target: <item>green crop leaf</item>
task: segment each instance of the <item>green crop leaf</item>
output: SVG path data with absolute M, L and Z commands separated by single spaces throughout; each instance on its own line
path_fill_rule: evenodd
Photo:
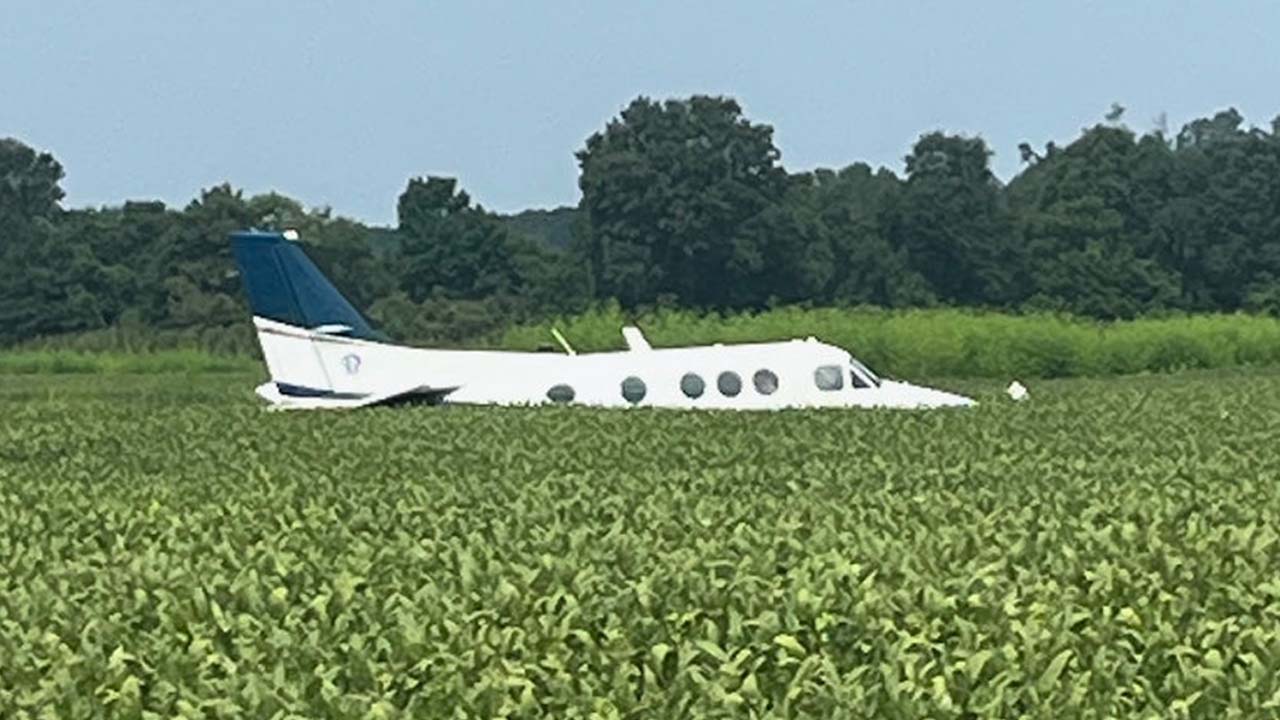
M 984 667 L 993 656 L 995 652 L 985 649 L 976 652 L 968 657 L 965 661 L 964 667 L 965 675 L 970 683 L 975 683 L 980 676 Z
M 722 663 L 728 662 L 729 658 L 728 653 L 724 649 L 712 642 L 705 640 L 697 640 L 694 644 L 699 650 L 718 661 Z
M 1047 693 L 1058 684 L 1059 679 L 1071 658 L 1073 653 L 1072 649 L 1068 649 L 1060 652 L 1054 657 L 1039 678 L 1036 684 L 1038 690 L 1042 693 Z
M 1192 707 L 1203 694 L 1203 691 L 1196 691 L 1185 698 L 1181 698 L 1174 701 L 1170 706 L 1171 712 L 1179 714 L 1185 714 L 1189 713 Z
M 793 635 L 783 633 L 775 636 L 773 640 L 774 644 L 782 648 L 792 655 L 799 656 L 804 656 L 807 652 L 805 648 Z
M 650 650 L 650 654 L 653 658 L 656 665 L 660 666 L 666 658 L 673 650 L 672 646 L 666 643 L 661 642 L 654 645 Z
M 108 669 L 118 672 L 127 669 L 128 663 L 136 659 L 134 656 L 126 652 L 123 647 L 117 646 L 110 656 L 108 662 Z
M 1262 709 L 1272 710 L 1273 709 L 1280 709 L 1280 688 L 1277 688 L 1275 692 L 1261 705 Z

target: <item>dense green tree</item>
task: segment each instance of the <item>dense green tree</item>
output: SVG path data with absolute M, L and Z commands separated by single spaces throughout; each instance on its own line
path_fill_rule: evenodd
M 394 253 L 398 291 L 385 296 L 373 311 L 395 333 L 421 340 L 455 341 L 537 314 L 578 308 L 585 299 L 585 284 L 582 273 L 566 252 L 509 230 L 503 221 L 474 204 L 453 178 L 430 177 L 412 179 L 398 200 L 398 250 Z
M 977 305 L 1015 302 L 1022 295 L 1023 253 L 1013 239 L 1011 220 L 1005 208 L 1000 185 L 989 167 L 991 152 L 983 140 L 934 132 L 921 136 L 906 159 L 906 180 L 892 235 L 894 244 L 905 250 L 910 268 L 924 278 L 938 298 L 948 303 Z
M 558 207 L 550 210 L 531 209 L 498 218 L 511 233 L 522 236 L 543 245 L 562 250 L 567 250 L 573 245 L 581 212 L 577 207 Z
M 1280 138 L 1262 131 L 1242 128 L 1240 114 L 1229 109 L 1210 118 L 1192 121 L 1178 135 L 1176 153 L 1179 167 L 1178 184 L 1170 205 L 1179 210 L 1162 223 L 1183 256 L 1180 269 L 1189 304 L 1195 309 L 1277 309 L 1276 279 L 1280 277 Z
M 458 189 L 454 178 L 429 177 L 412 179 L 397 204 L 401 242 L 400 255 L 404 271 L 401 276 L 401 287 L 414 302 L 421 302 L 429 297 L 472 300 L 514 292 L 519 282 L 512 258 L 511 238 L 504 227 L 478 207 L 473 207 L 467 193 Z
M 50 153 L 39 152 L 13 138 L 0 138 L 0 228 L 8 233 L 13 232 L 39 220 L 52 221 L 61 209 L 59 204 L 64 195 L 60 183 L 64 176 L 63 168 Z M 5 239 L 13 239 L 11 234 Z
M 783 202 L 769 206 L 742 224 L 735 234 L 725 278 L 727 282 L 723 299 L 724 304 L 734 307 L 752 308 L 771 305 L 823 301 L 834 274 L 834 263 L 831 246 L 824 228 L 816 217 L 797 204 Z M 714 278 L 707 278 L 705 282 L 714 282 Z
M 7 245 L 5 256 L 0 263 L 0 341 L 6 343 L 29 338 L 73 332 L 101 327 L 106 321 L 99 299 L 85 286 L 101 280 L 99 269 L 83 248 L 71 245 L 62 238 L 54 227 L 44 223 L 30 223 L 20 239 Z
M 78 281 L 94 298 L 100 325 L 113 325 L 128 320 L 135 324 L 156 324 L 165 319 L 167 298 L 164 283 L 169 274 L 167 265 L 157 262 L 155 255 L 159 242 L 177 227 L 181 215 L 165 208 L 162 202 L 131 202 L 120 208 L 77 210 L 64 212 L 58 225 L 59 241 L 74 247 L 79 258 L 75 272 Z
M 1081 198 L 1060 200 L 1047 211 L 1030 213 L 1023 222 L 1022 230 L 1033 260 L 1032 275 L 1036 292 L 1030 303 L 1037 307 L 1062 310 L 1103 318 L 1131 317 L 1143 311 L 1166 306 L 1176 295 L 1171 276 L 1152 259 L 1136 257 L 1134 245 L 1125 241 L 1124 218 L 1095 195 Z
M 1030 254 L 1036 305 L 1049 305 L 1106 318 L 1171 307 L 1202 311 L 1271 307 L 1275 279 L 1280 273 L 1274 262 L 1280 160 L 1274 135 L 1242 128 L 1240 114 L 1231 109 L 1187 124 L 1171 145 L 1159 131 L 1139 138 L 1122 126 L 1096 126 L 1085 131 L 1079 139 L 1029 168 L 1011 183 L 1007 195 Z
M 256 226 L 255 219 L 241 191 L 224 184 L 204 191 L 183 210 L 182 220 L 175 228 L 160 239 L 155 257 L 166 276 L 163 283 L 167 293 L 165 324 L 171 327 L 204 326 L 222 326 L 243 320 L 246 312 L 238 279 L 235 275 L 228 236 L 233 232 Z
M 84 269 L 83 254 L 60 238 L 56 226 L 61 210 L 63 168 L 51 154 L 39 152 L 13 138 L 0 139 L 0 341 L 10 342 L 22 338 L 78 330 L 102 322 L 93 298 L 78 281 L 77 271 Z
M 874 171 L 864 163 L 856 163 L 837 172 L 823 169 L 797 176 L 799 192 L 793 187 L 788 202 L 804 204 L 817 216 L 831 253 L 833 265 L 828 288 L 821 301 L 845 304 L 868 304 L 889 307 L 902 307 L 932 304 L 937 299 L 927 281 L 910 266 L 906 250 L 894 244 L 891 234 L 900 210 L 903 192 L 902 180 L 886 169 Z
M 591 223 L 586 255 L 597 297 L 616 297 L 626 308 L 662 300 L 695 307 L 722 307 L 736 303 L 727 271 L 733 261 L 740 272 L 755 267 L 760 253 L 766 227 L 781 227 L 793 221 L 782 213 L 756 219 L 763 212 L 780 201 L 788 183 L 769 126 L 748 122 L 735 100 L 718 97 L 697 96 L 657 103 L 642 97 L 635 100 L 601 132 L 593 134 L 579 152 L 581 205 Z

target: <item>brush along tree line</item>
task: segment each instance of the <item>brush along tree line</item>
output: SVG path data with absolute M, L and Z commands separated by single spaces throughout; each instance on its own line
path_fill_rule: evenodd
M 663 102 L 639 97 L 577 150 L 582 198 L 577 207 L 500 216 L 473 202 L 452 177 L 413 178 L 399 199 L 396 227 L 371 227 L 277 194 L 248 197 L 229 184 L 210 187 L 181 209 L 144 201 L 97 209 L 64 208 L 59 161 L 12 138 L 0 142 L 0 344 L 117 327 L 195 338 L 204 347 L 252 346 L 225 235 L 239 228 L 299 228 L 310 252 L 356 302 L 393 335 L 417 341 L 464 342 L 509 324 L 576 312 L 614 300 L 626 312 L 656 308 L 729 312 L 790 305 L 902 308 L 948 306 L 1061 311 L 1108 320 L 1156 312 L 1280 311 L 1280 118 L 1267 130 L 1247 127 L 1234 109 L 1191 122 L 1175 134 L 1133 132 L 1114 112 L 1066 146 L 1019 147 L 1026 165 L 1005 185 L 990 170 L 991 151 L 982 139 L 933 131 L 919 137 L 901 173 L 856 162 L 840 170 L 786 171 L 770 126 L 748 120 L 732 98 L 698 96 Z

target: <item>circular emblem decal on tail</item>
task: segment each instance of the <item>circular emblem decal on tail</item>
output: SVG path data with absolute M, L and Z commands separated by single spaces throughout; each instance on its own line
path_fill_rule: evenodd
M 359 371 L 361 363 L 361 359 L 358 355 L 352 354 L 346 354 L 341 361 L 343 366 L 348 375 L 354 375 Z

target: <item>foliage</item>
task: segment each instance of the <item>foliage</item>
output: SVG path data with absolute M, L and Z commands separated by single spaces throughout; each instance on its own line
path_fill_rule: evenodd
M 41 351 L 66 351 L 86 353 L 144 354 L 172 350 L 195 351 L 207 354 L 260 357 L 260 349 L 252 324 L 238 323 L 232 326 L 175 328 L 158 330 L 131 320 L 121 324 L 97 330 L 35 338 L 0 351 L 5 354 L 32 350 Z
M 0 376 L 81 374 L 100 375 L 178 373 L 198 374 L 235 372 L 244 373 L 259 369 L 262 365 L 251 357 L 220 355 L 197 350 L 164 350 L 151 352 L 112 353 L 59 350 L 25 350 L 0 353 Z
M 40 327 L 44 313 L 55 315 L 47 325 L 58 331 L 79 329 L 78 322 L 93 322 L 93 299 L 73 275 L 83 267 L 72 248 L 58 241 L 55 225 L 63 192 L 59 184 L 64 175 L 63 168 L 50 153 L 37 151 L 11 138 L 0 138 L 0 342 L 34 334 Z
M 56 213 L 64 194 L 59 184 L 64 176 L 63 168 L 50 153 L 37 151 L 12 138 L 0 138 L 0 225 L 6 232 L 15 230 L 36 219 L 51 219 Z
M 401 287 L 413 301 L 420 302 L 434 295 L 465 299 L 477 299 L 511 292 L 516 279 L 511 264 L 511 254 L 504 248 L 500 225 L 486 218 L 481 208 L 472 208 L 468 194 L 456 189 L 456 181 L 449 178 L 412 179 L 398 201 L 399 230 L 402 240 L 402 255 L 406 268 L 401 280 Z
M 742 232 L 746 225 L 777 202 L 786 184 L 786 173 L 777 162 L 780 154 L 772 141 L 772 128 L 746 121 L 737 102 L 727 98 L 697 96 L 657 103 L 643 97 L 635 99 L 603 132 L 591 135 L 577 155 L 581 170 L 582 207 L 591 226 L 587 257 L 596 294 L 616 298 L 628 306 L 663 298 L 688 306 L 710 307 L 727 305 L 731 282 L 707 282 L 730 267 L 749 276 L 772 257 L 762 245 L 770 234 Z M 742 256 L 765 255 L 755 264 L 743 268 Z
M 902 201 L 905 211 L 899 212 L 893 230 L 898 246 L 905 250 L 910 267 L 920 274 L 940 300 L 959 305 L 1006 304 L 1023 297 L 1018 285 L 1025 265 L 1010 234 L 1010 219 L 1001 199 L 999 184 L 989 166 L 991 152 L 982 139 L 951 136 L 935 131 L 921 137 L 906 158 L 906 176 Z
M 376 318 L 409 333 L 403 336 L 443 345 L 518 350 L 555 348 L 550 329 L 559 328 L 579 351 L 619 350 L 623 347 L 620 327 L 636 321 L 656 346 L 769 341 L 811 335 L 846 348 L 877 369 L 906 377 L 971 377 L 1012 378 L 1098 376 L 1215 368 L 1280 366 L 1280 319 L 1242 314 L 1174 316 L 1107 323 L 1059 314 L 1012 315 L 947 309 L 887 311 L 870 308 L 777 309 L 756 314 L 711 315 L 668 309 L 638 316 L 625 313 L 616 305 L 602 306 L 581 314 L 492 331 L 501 308 L 479 300 L 417 306 L 399 293 L 376 306 Z M 238 326 L 224 330 L 191 330 L 163 333 L 115 328 L 30 342 L 15 350 L 0 351 L 0 372 L 47 372 L 56 366 L 108 371 L 116 365 L 147 368 L 155 354 L 201 359 L 185 369 L 196 371 L 207 364 L 225 364 L 227 355 L 237 356 L 238 367 L 251 366 L 258 349 L 250 328 Z M 106 354 L 105 365 L 90 355 Z
M 670 307 L 701 311 L 759 311 L 784 305 L 825 306 L 870 305 L 896 309 L 943 306 L 1072 313 L 1107 320 L 1173 312 L 1280 314 L 1280 123 L 1249 129 L 1234 108 L 1191 121 L 1170 138 L 1161 129 L 1140 135 L 1122 124 L 1123 105 L 1064 146 L 1018 146 L 1027 166 L 1004 186 L 993 176 L 986 141 L 937 130 L 920 135 L 900 171 L 861 164 L 788 173 L 768 124 L 752 121 L 732 98 L 697 95 L 660 101 L 637 97 L 578 150 L 580 205 L 501 217 L 476 204 L 453 177 L 410 178 L 398 202 L 396 227 L 371 227 L 274 193 L 248 197 L 229 183 L 209 187 L 181 209 L 143 200 L 95 210 L 61 207 L 63 169 L 52 154 L 0 138 L 0 347 L 55 336 L 142 326 L 165 332 L 229 334 L 247 322 L 225 235 L 232 230 L 296 228 L 322 268 L 393 337 L 456 345 L 507 326 L 615 301 L 630 313 Z
M 1279 377 L 1271 374 L 1040 383 L 1022 405 L 980 389 L 981 406 L 960 412 L 833 411 L 760 413 L 429 408 L 338 414 L 264 413 L 247 401 L 247 379 L 131 378 L 96 385 L 74 377 L 0 389 L 0 683 L 0 717 L 713 717 L 932 718 L 1269 717 L 1280 707 L 1280 528 Z
M 1059 314 L 1012 315 L 949 309 L 888 311 L 871 308 L 780 308 L 756 314 L 709 315 L 677 310 L 665 310 L 634 316 L 613 305 L 578 315 L 508 329 L 497 344 L 503 348 L 533 350 L 550 342 L 552 327 L 560 330 L 579 351 L 623 349 L 620 326 L 637 323 L 655 347 L 713 343 L 754 342 L 812 336 L 845 348 L 875 368 L 904 376 L 1037 377 L 1099 376 L 1198 368 L 1280 365 L 1280 320 L 1269 316 L 1233 315 L 1175 316 L 1106 323 Z
M 522 236 L 546 246 L 561 250 L 569 250 L 574 244 L 577 231 L 578 215 L 577 208 L 562 206 L 550 210 L 536 209 L 525 210 L 508 216 L 497 217 L 511 233 Z

